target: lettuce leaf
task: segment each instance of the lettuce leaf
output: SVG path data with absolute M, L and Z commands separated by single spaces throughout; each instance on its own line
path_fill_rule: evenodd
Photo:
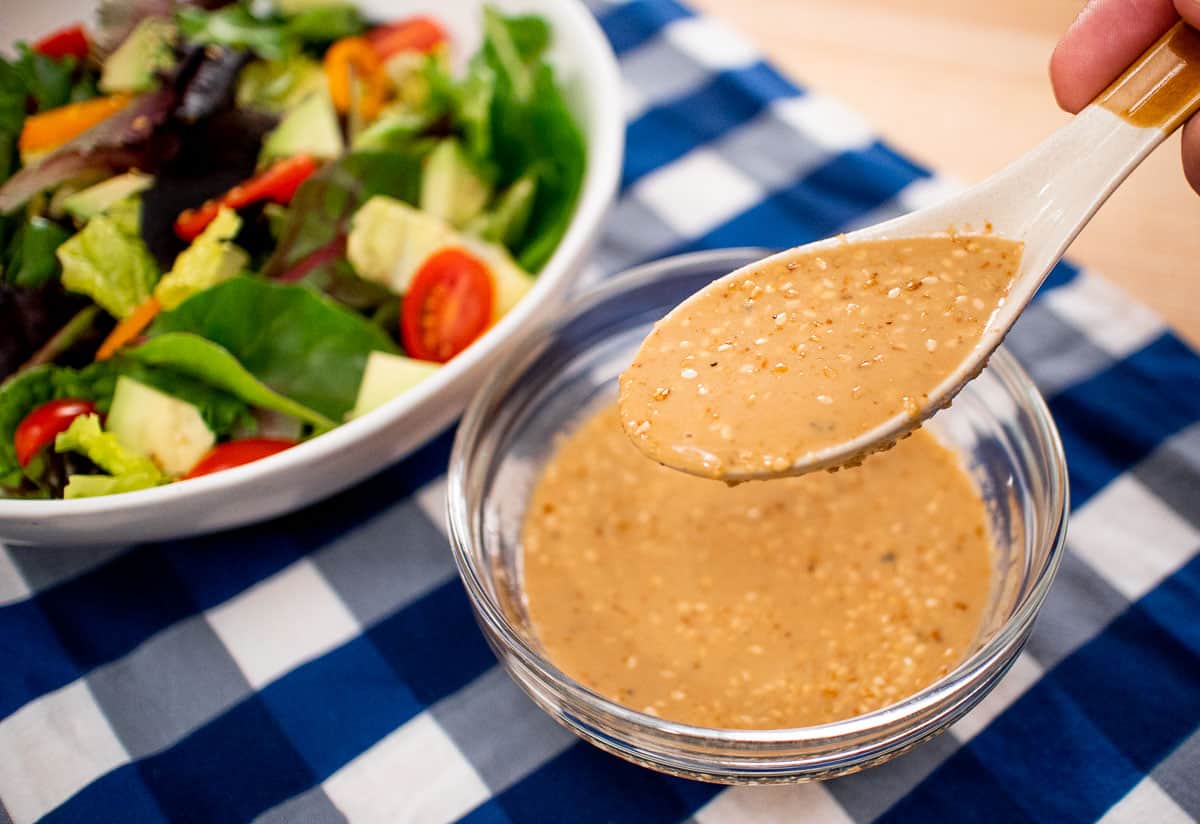
M 239 276 L 192 297 L 174 310 L 160 315 L 150 329 L 151 341 L 170 332 L 188 332 L 213 342 L 223 348 L 256 378 L 276 392 L 332 420 L 341 420 L 354 404 L 367 356 L 372 351 L 397 351 L 389 336 L 359 315 L 309 289 Z
M 11 213 L 35 195 L 85 173 L 124 171 L 136 166 L 148 172 L 169 153 L 170 137 L 158 141 L 160 128 L 168 119 L 177 100 L 177 90 L 168 86 L 139 96 L 128 106 L 60 147 L 36 164 L 22 169 L 0 186 L 0 213 Z
M 17 46 L 18 59 L 13 65 L 29 94 L 36 103 L 37 111 L 44 111 L 62 106 L 70 102 L 74 77 L 78 62 L 75 57 L 52 58 L 34 51 L 25 44 L 20 42 Z
M 74 475 L 70 477 L 63 496 L 68 499 L 132 491 L 153 487 L 167 481 L 150 458 L 125 449 L 114 434 L 102 430 L 99 415 L 91 414 L 77 417 L 67 430 L 56 436 L 55 449 L 59 453 L 73 451 L 86 457 L 109 475 Z
M 17 462 L 13 440 L 17 427 L 27 414 L 37 407 L 51 400 L 71 397 L 92 400 L 101 412 L 106 412 L 114 390 L 118 367 L 112 360 L 93 364 L 79 371 L 50 365 L 30 368 L 0 385 L 0 487 L 12 490 L 19 488 L 25 475 Z
M 508 245 L 524 270 L 538 271 L 553 253 L 572 218 L 586 165 L 586 151 L 582 135 L 557 86 L 553 71 L 543 56 L 550 43 L 550 28 L 539 16 L 506 16 L 487 6 L 484 11 L 484 45 L 469 63 L 466 77 L 455 89 L 457 119 L 464 133 L 466 146 L 479 164 L 489 164 L 498 171 L 497 184 L 501 189 L 523 178 L 532 179 L 537 187 L 527 223 Z
M 114 317 L 124 318 L 149 297 L 158 276 L 157 265 L 139 235 L 128 233 L 128 222 L 121 217 L 104 214 L 91 219 L 79 233 L 58 247 L 57 255 L 63 269 L 61 279 L 64 286 L 69 290 L 87 295 Z
M 20 75 L 12 65 L 0 58 L 0 182 L 6 181 L 16 167 L 18 141 L 26 114 L 26 89 Z
M 168 367 L 226 392 L 247 404 L 284 413 L 310 424 L 319 432 L 333 428 L 336 423 L 323 415 L 272 390 L 244 368 L 227 349 L 200 336 L 185 332 L 170 332 L 155 338 L 129 351 L 128 356 L 145 364 Z M 190 400 L 186 394 L 178 394 L 185 400 Z
M 223 46 L 236 49 L 249 49 L 265 59 L 280 60 L 295 56 L 304 43 L 326 43 L 336 39 L 360 34 L 367 26 L 356 8 L 348 3 L 333 3 L 304 9 L 286 18 L 256 15 L 248 3 L 234 3 L 211 11 L 191 6 L 180 6 L 176 12 L 176 21 L 185 37 L 197 44 Z
M 238 275 L 249 262 L 249 254 L 231 242 L 241 227 L 242 221 L 235 211 L 223 207 L 214 219 L 176 259 L 172 268 L 158 283 L 154 290 L 154 295 L 164 309 L 171 310 L 193 295 Z
M 346 258 L 345 249 L 352 216 L 362 204 L 375 195 L 384 194 L 412 204 L 418 201 L 422 162 L 432 145 L 428 140 L 387 151 L 355 151 L 324 167 L 301 185 L 290 205 L 275 251 L 264 267 L 264 273 L 273 279 L 306 285 L 356 309 L 373 309 L 391 300 L 390 293 L 358 276 Z
M 123 356 L 117 363 L 116 369 L 120 375 L 126 376 L 187 402 L 197 409 L 209 429 L 219 438 L 230 435 L 236 430 L 254 430 L 255 420 L 249 403 L 236 395 L 216 385 L 191 376 L 184 371 L 152 365 Z
M 248 49 L 267 59 L 284 59 L 296 53 L 299 45 L 288 33 L 283 26 L 268 20 L 256 17 L 243 5 L 235 4 L 209 12 L 193 6 L 182 6 L 176 12 L 176 21 L 183 36 L 196 44 L 223 46 L 234 49 Z
M 32 216 L 18 228 L 9 245 L 7 263 L 3 264 L 2 278 L 16 286 L 28 289 L 39 289 L 60 273 L 60 265 L 55 254 L 58 247 L 70 237 L 69 233 L 58 224 L 39 216 Z

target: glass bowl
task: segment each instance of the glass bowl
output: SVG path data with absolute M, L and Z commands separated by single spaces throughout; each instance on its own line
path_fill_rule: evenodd
M 712 729 L 672 722 L 617 704 L 573 680 L 546 658 L 529 621 L 522 590 L 521 528 L 528 500 L 559 433 L 568 432 L 601 403 L 616 398 L 617 379 L 652 324 L 680 301 L 715 278 L 765 255 L 762 249 L 733 249 L 685 255 L 647 264 L 615 278 L 576 301 L 555 321 L 520 337 L 506 363 L 474 399 L 459 429 L 450 463 L 448 490 L 449 531 L 456 562 L 481 628 L 506 670 L 543 710 L 589 742 L 630 761 L 674 775 L 726 783 L 767 783 L 828 778 L 880 763 L 941 732 L 978 703 L 1006 673 L 1026 641 L 1062 557 L 1068 506 L 1067 474 L 1060 439 L 1043 400 L 1026 374 L 1005 350 L 997 350 L 988 368 L 925 426 L 958 454 L 984 497 L 997 546 L 993 589 L 980 632 L 969 656 L 945 677 L 902 701 L 861 716 L 817 726 L 767 730 Z

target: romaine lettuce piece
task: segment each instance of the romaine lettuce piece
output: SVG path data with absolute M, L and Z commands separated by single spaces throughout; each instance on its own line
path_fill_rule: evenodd
M 57 248 L 57 256 L 63 267 L 61 281 L 68 290 L 85 294 L 116 318 L 125 318 L 150 295 L 159 274 L 155 262 L 145 244 L 137 234 L 129 232 L 129 221 L 121 214 L 106 213 L 90 220 L 81 231 Z
M 74 397 L 95 401 L 100 412 L 107 411 L 117 377 L 114 361 L 105 361 L 92 364 L 79 371 L 52 365 L 45 365 L 28 369 L 0 384 L 0 487 L 15 489 L 21 485 L 24 474 L 17 461 L 13 443 L 15 431 L 25 416 L 42 404 L 55 399 Z
M 151 459 L 123 447 L 115 435 L 102 429 L 98 414 L 77 417 L 68 429 L 55 438 L 55 451 L 60 452 L 73 451 L 83 455 L 110 475 L 106 476 L 87 475 L 71 477 L 63 495 L 68 499 L 150 488 L 167 481 Z
M 170 272 L 163 276 L 152 293 L 165 310 L 173 309 L 191 296 L 236 276 L 244 269 L 249 261 L 249 254 L 231 242 L 241 227 L 242 221 L 235 211 L 223 207 L 216 217 L 192 243 L 189 247 L 178 255 Z

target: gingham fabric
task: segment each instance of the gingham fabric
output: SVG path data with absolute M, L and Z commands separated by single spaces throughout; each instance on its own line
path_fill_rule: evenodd
M 1045 391 L 1067 447 L 1073 504 L 1068 554 L 1027 648 L 995 692 L 949 732 L 882 767 L 819 785 L 732 789 L 672 779 L 615 759 L 579 741 L 532 706 L 500 669 L 475 626 L 443 536 L 444 473 L 452 432 L 352 491 L 271 523 L 198 539 L 101 551 L 8 547 L 0 556 L 0 819 L 72 821 L 476 821 L 947 821 L 1190 821 L 1200 810 L 1200 361 L 1150 313 L 1098 278 L 1063 264 L 1011 336 L 1010 345 Z M 624 184 L 597 261 L 605 274 L 668 253 L 729 245 L 787 246 L 901 213 L 946 190 L 946 184 L 885 147 L 858 116 L 781 78 L 735 35 L 667 0 L 595 8 L 623 66 L 629 124 Z

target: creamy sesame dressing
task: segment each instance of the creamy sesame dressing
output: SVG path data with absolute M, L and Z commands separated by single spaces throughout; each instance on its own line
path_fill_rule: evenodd
M 830 722 L 881 708 L 917 692 L 959 664 L 974 644 L 991 588 L 992 545 L 981 497 L 953 455 L 923 430 L 859 469 L 835 474 L 821 473 L 732 487 L 680 473 L 647 460 L 623 434 L 615 405 L 602 409 L 561 442 L 537 483 L 522 529 L 524 590 L 534 630 L 550 660 L 578 681 L 621 704 L 671 720 L 717 728 L 780 728 Z
M 772 260 L 751 273 L 714 282 L 657 323 L 620 381 L 621 424 L 643 452 L 661 463 L 698 475 L 719 478 L 787 472 L 818 450 L 849 442 L 902 413 L 916 419 L 926 407 L 929 393 L 954 371 L 978 341 L 991 314 L 1002 305 L 1020 260 L 1022 244 L 993 236 L 952 235 L 852 243 Z

